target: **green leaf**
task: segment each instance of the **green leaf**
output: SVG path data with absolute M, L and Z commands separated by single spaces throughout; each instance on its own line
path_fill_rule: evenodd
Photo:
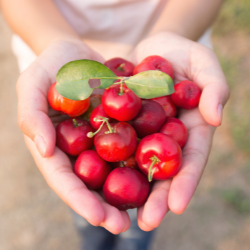
M 56 76 L 56 80 L 57 82 L 56 86 L 56 90 L 63 96 L 69 99 L 74 100 L 83 100 L 89 97 L 95 88 L 91 88 L 89 85 L 89 79 L 100 79 L 101 83 L 97 88 L 104 89 L 108 87 L 113 84 L 116 79 L 118 79 L 116 75 L 109 69 L 104 65 L 96 61 L 89 60 L 85 59 L 80 60 L 72 61 L 68 63 L 61 67 Z
M 174 86 L 173 81 L 171 77 L 165 73 L 157 70 L 148 70 L 150 71 L 145 71 L 137 74 L 131 77 L 127 80 L 125 80 L 126 86 L 130 89 L 138 96 L 141 98 L 145 99 L 149 99 L 167 95 L 174 93 Z

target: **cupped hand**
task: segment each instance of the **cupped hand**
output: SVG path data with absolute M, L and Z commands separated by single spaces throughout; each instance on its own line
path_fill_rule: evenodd
M 48 104 L 47 97 L 48 91 L 53 82 L 55 82 L 55 77 L 58 70 L 67 62 L 80 59 L 88 59 L 103 62 L 103 58 L 84 44 L 82 41 L 58 41 L 51 44 L 20 76 L 17 83 L 18 107 L 18 123 L 25 136 L 25 141 L 38 167 L 48 184 L 57 194 L 66 203 L 77 213 L 85 218 L 91 224 L 97 226 L 103 226 L 112 233 L 117 234 L 128 229 L 130 225 L 130 220 L 127 212 L 118 210 L 105 202 L 98 192 L 88 190 L 82 181 L 74 174 L 72 164 L 68 156 L 55 146 L 56 137 L 55 134 L 55 125 L 66 118 L 50 108 Z
M 183 213 L 192 197 L 198 184 L 208 159 L 215 127 L 221 125 L 223 108 L 229 97 L 229 89 L 218 59 L 213 51 L 199 44 L 169 32 L 164 32 L 141 41 L 133 52 L 132 57 L 135 64 L 139 63 L 146 57 L 152 55 L 158 55 L 164 57 L 172 64 L 175 74 L 174 79 L 175 83 L 185 80 L 190 80 L 198 84 L 202 92 L 199 107 L 191 110 L 182 110 L 179 117 L 184 123 L 188 129 L 189 137 L 187 143 L 183 149 L 183 162 L 180 171 L 172 180 L 160 181 L 155 182 L 151 193 L 147 201 L 144 206 L 138 209 L 138 223 L 142 230 L 149 231 L 159 226 L 166 213 L 170 210 L 174 213 L 179 214 Z

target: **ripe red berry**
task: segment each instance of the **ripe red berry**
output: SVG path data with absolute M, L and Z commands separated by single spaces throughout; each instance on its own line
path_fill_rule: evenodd
M 137 208 L 141 206 L 145 203 L 148 196 L 149 190 L 149 184 L 146 177 L 138 171 L 132 168 L 126 167 L 120 167 L 122 168 L 117 168 L 112 171 L 108 176 L 104 184 L 103 189 L 103 193 L 108 203 L 116 207 L 121 210 L 125 210 L 135 208 Z
M 160 104 L 154 101 L 150 100 L 142 100 L 142 106 L 140 111 L 136 117 L 128 123 L 132 125 L 136 132 L 138 138 L 142 138 L 148 135 L 159 132 L 160 129 L 166 120 L 166 115 L 164 110 Z
M 100 117 L 103 117 L 110 118 L 105 111 L 102 105 L 103 104 L 101 104 L 97 106 L 92 112 L 90 116 L 90 123 L 92 127 L 96 130 L 98 129 L 103 122 L 103 121 L 100 120 Z
M 128 121 L 136 117 L 136 116 L 139 112 L 141 108 L 142 102 L 140 98 L 131 90 L 126 87 L 125 84 L 119 85 L 121 84 L 117 84 L 112 86 L 105 90 L 105 91 L 102 98 L 102 104 L 104 109 L 108 116 L 115 119 L 119 121 Z
M 87 137 L 87 133 L 95 131 L 93 129 L 87 121 L 84 121 L 78 118 L 73 118 L 75 119 L 68 119 L 58 124 L 56 128 L 56 145 L 62 150 L 66 153 L 75 156 L 79 155 L 82 152 L 86 150 L 91 148 L 93 145 L 93 138 L 91 138 Z
M 160 97 L 151 99 L 151 100 L 158 102 L 163 108 L 165 112 L 167 118 L 175 117 L 177 113 L 177 109 L 173 102 L 172 101 L 170 96 L 164 96 Z
M 171 96 L 171 98 L 174 104 L 179 107 L 185 109 L 192 109 L 198 106 L 201 94 L 201 92 L 198 86 L 198 85 L 191 81 L 186 80 L 179 83 L 174 86 L 175 90 L 175 91 Z
M 79 155 L 75 163 L 74 170 L 75 174 L 82 180 L 89 189 L 98 189 L 102 187 L 109 173 L 111 172 L 112 168 L 100 157 L 96 151 L 92 150 L 86 150 Z
M 160 56 L 154 55 L 153 56 L 149 56 L 146 58 L 139 64 L 135 67 L 133 73 L 134 75 L 144 71 L 153 70 L 159 70 L 167 74 L 173 79 L 174 75 L 173 69 L 170 63 L 164 58 Z
M 96 134 L 94 140 L 94 144 L 99 155 L 105 160 L 109 162 L 116 162 L 123 161 L 133 155 L 136 149 L 137 144 L 137 140 L 136 133 L 132 126 L 127 123 L 123 122 L 112 124 L 108 124 L 108 127 L 105 123 L 100 131 Z
M 104 65 L 108 67 L 111 70 L 118 76 L 122 76 L 127 77 L 132 76 L 134 67 L 134 65 L 130 62 L 124 59 L 120 58 L 116 57 L 118 58 L 113 58 L 105 62 Z
M 169 118 L 165 124 L 162 127 L 160 131 L 160 133 L 166 134 L 167 135 L 174 139 L 176 141 L 177 141 L 181 148 L 183 148 L 188 138 L 188 132 L 186 127 L 182 121 L 176 118 Z
M 181 149 L 179 145 L 175 140 L 168 136 L 160 133 L 158 133 L 147 136 L 141 140 L 137 148 L 136 153 L 136 159 L 140 169 L 144 174 L 148 176 L 149 181 L 154 180 L 164 180 L 172 177 L 176 175 L 180 168 L 182 161 L 182 153 Z

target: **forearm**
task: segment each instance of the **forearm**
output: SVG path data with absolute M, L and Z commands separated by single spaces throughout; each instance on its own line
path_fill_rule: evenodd
M 216 17 L 223 2 L 223 0 L 184 0 L 168 0 L 166 5 L 160 16 L 152 28 L 149 35 L 153 35 L 163 31 L 169 31 L 195 41 L 198 40 L 207 28 L 210 27 Z
M 54 41 L 59 40 L 72 40 L 79 39 L 77 34 L 67 22 L 58 10 L 52 0 L 0 0 L 2 12 L 6 20 L 14 32 L 20 36 L 32 49 L 37 55 L 41 53 L 46 47 Z

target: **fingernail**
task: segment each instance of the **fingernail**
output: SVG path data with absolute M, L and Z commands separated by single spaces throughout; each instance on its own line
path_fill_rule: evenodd
M 222 104 L 219 104 L 217 109 L 219 120 L 220 118 L 220 123 L 221 125 L 222 121 L 223 107 Z
M 34 141 L 35 144 L 37 149 L 38 149 L 39 152 L 42 157 L 44 157 L 46 150 L 46 144 L 42 136 L 38 135 L 36 135 Z

